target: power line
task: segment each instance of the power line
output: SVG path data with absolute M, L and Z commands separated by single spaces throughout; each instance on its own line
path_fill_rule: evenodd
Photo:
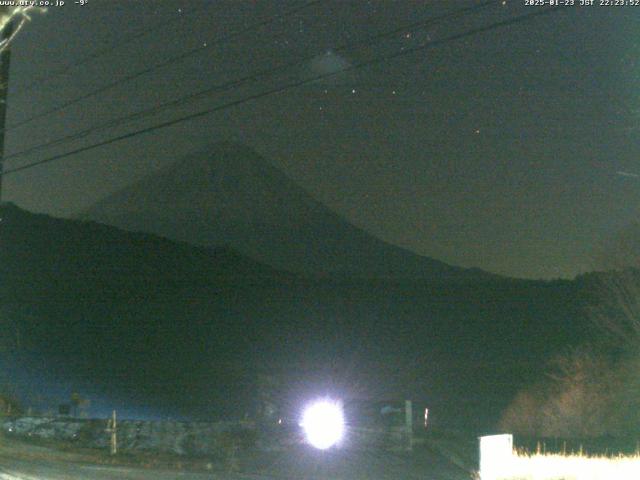
M 80 59 L 35 80 L 23 87 L 17 90 L 14 94 L 23 94 L 44 83 L 49 81 L 53 78 L 65 74 L 70 70 L 83 65 L 98 58 L 108 54 L 125 44 L 148 35 L 158 30 L 163 29 L 174 23 L 184 20 L 184 16 L 176 18 L 172 18 L 154 25 L 142 31 L 133 33 L 125 36 L 110 45 L 88 54 Z M 213 2 L 205 2 L 205 4 L 186 13 L 189 16 L 206 9 L 213 5 Z
M 45 148 L 80 139 L 97 131 L 115 126 L 159 112 L 217 92 L 224 91 L 258 79 L 262 77 L 270 76 L 313 60 L 317 55 L 303 57 L 276 67 L 255 72 L 243 77 L 210 87 L 203 90 L 186 95 L 157 106 L 131 114 L 125 115 L 75 133 L 19 151 L 5 157 L 4 160 L 26 155 Z M 415 31 L 440 21 L 449 19 L 475 12 L 492 5 L 496 5 L 496 0 L 487 0 L 479 4 L 454 11 L 377 34 L 355 42 L 347 43 L 335 48 L 333 52 L 341 52 L 364 46 L 370 46 L 380 40 L 394 36 L 401 32 Z
M 383 63 L 393 59 L 405 56 L 467 37 L 523 22 L 532 18 L 563 10 L 567 6 L 558 6 L 536 11 L 509 19 L 473 29 L 434 41 L 428 44 L 406 49 L 395 53 L 375 58 L 347 67 L 340 71 L 316 76 L 314 78 L 296 81 L 211 108 L 130 132 L 93 144 L 14 168 L 5 171 L 2 176 L 26 170 L 43 164 L 48 163 L 137 136 L 205 116 L 255 100 L 327 78 L 335 76 L 347 71 Z
M 251 25 L 225 36 L 218 40 L 210 44 L 206 42 L 199 46 L 187 51 L 169 58 L 161 62 L 123 77 L 85 94 L 75 98 L 57 106 L 34 115 L 26 119 L 11 125 L 3 130 L 5 132 L 10 131 L 29 123 L 33 121 L 65 109 L 82 101 L 100 94 L 117 86 L 127 83 L 159 69 L 185 60 L 188 58 L 212 47 L 227 42 L 252 30 L 261 28 L 277 20 L 300 12 L 321 2 L 323 0 L 313 0 L 305 4 L 286 13 L 277 15 L 266 20 Z

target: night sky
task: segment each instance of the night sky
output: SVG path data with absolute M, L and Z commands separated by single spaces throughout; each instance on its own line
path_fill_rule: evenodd
M 341 71 L 363 61 L 434 42 L 451 35 L 543 8 L 524 6 L 524 0 L 499 2 L 464 16 L 417 29 L 401 27 L 481 2 L 323 0 L 300 10 L 304 1 L 89 0 L 86 6 L 69 4 L 34 16 L 13 44 L 6 154 L 10 154 L 247 74 L 304 58 L 299 65 L 274 76 L 208 96 L 175 108 L 34 154 L 6 160 L 6 170 L 141 127 L 242 98 L 290 82 L 329 73 L 337 75 L 193 120 L 5 177 L 4 198 L 30 210 L 60 216 L 75 215 L 115 189 L 212 142 L 231 138 L 253 147 L 314 196 L 354 224 L 391 243 L 455 265 L 472 266 L 515 277 L 538 278 L 571 277 L 590 268 L 594 247 L 637 219 L 640 190 L 638 127 L 640 123 L 640 7 L 575 7 L 430 48 L 368 67 Z M 111 82 L 201 46 L 193 55 L 18 128 L 12 126 Z M 106 54 L 62 74 L 55 73 L 91 53 L 164 22 L 165 26 L 133 39 Z M 398 34 L 369 45 L 343 50 L 339 47 L 397 28 Z

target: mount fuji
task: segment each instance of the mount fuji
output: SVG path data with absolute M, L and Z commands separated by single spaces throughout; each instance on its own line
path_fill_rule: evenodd
M 249 147 L 230 142 L 211 144 L 204 150 L 186 157 L 104 198 L 85 211 L 81 217 L 128 230 L 152 233 L 177 241 L 183 241 L 200 246 L 225 246 L 275 268 L 307 275 L 358 278 L 453 280 L 487 279 L 494 276 L 481 270 L 456 267 L 406 250 L 383 241 L 353 225 L 313 198 L 292 180 Z

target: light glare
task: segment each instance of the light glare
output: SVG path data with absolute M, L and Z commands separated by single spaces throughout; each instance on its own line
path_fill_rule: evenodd
M 311 405 L 305 410 L 300 424 L 303 428 L 308 442 L 314 447 L 322 450 L 330 448 L 340 441 L 344 433 L 344 418 L 341 406 L 335 402 L 329 401 L 320 401 Z

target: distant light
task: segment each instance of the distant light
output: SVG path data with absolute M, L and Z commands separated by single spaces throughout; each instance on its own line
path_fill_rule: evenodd
M 303 428 L 308 442 L 316 448 L 323 450 L 330 448 L 338 443 L 343 438 L 345 425 L 343 412 L 341 407 L 338 403 L 328 400 L 324 400 L 312 404 L 305 410 L 300 424 Z

